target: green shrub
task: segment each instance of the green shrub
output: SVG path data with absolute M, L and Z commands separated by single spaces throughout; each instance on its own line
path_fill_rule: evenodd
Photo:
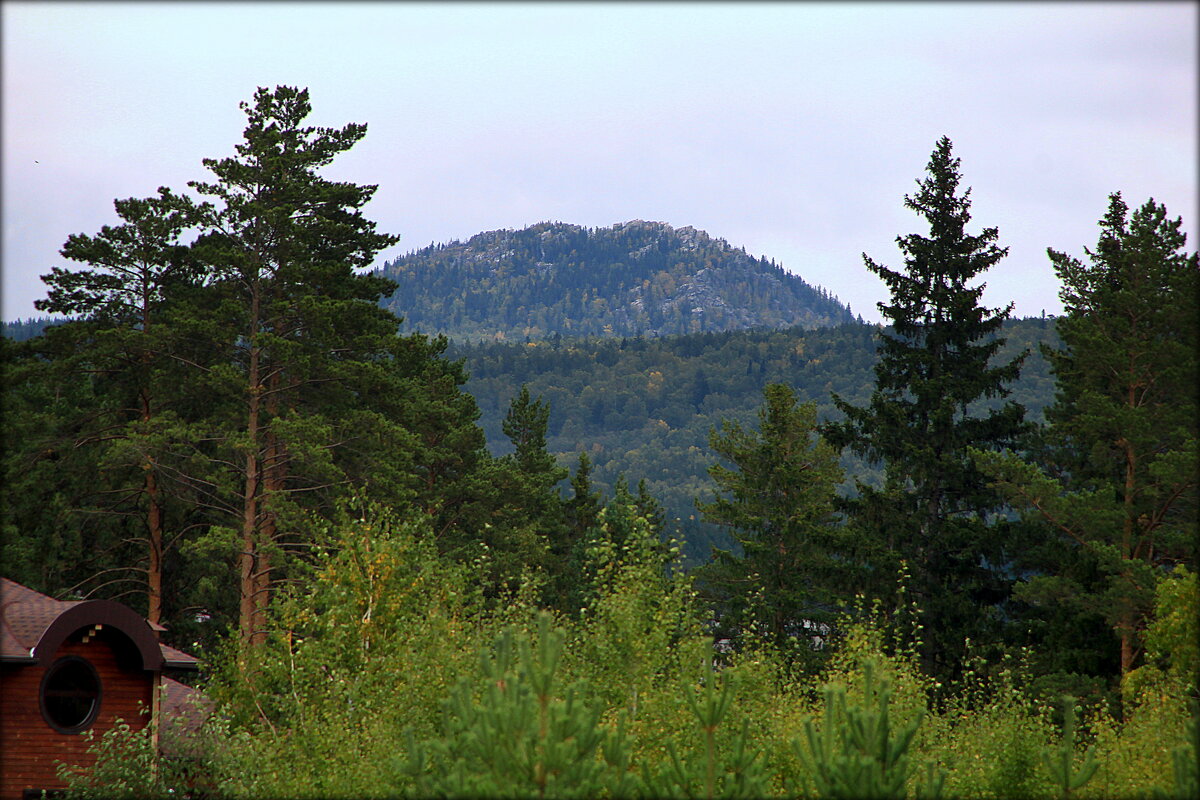
M 447 701 L 441 735 L 419 743 L 409 734 L 407 755 L 394 760 L 394 787 L 405 794 L 420 797 L 593 797 L 608 789 L 618 795 L 628 792 L 628 755 L 621 730 L 609 731 L 600 724 L 600 711 L 580 701 L 576 686 L 560 687 L 557 675 L 565 634 L 551 628 L 549 614 L 539 616 L 536 644 L 510 628 L 498 638 L 492 652 L 482 655 L 478 678 L 460 681 Z
M 59 778 L 66 783 L 68 797 L 83 800 L 110 798 L 114 800 L 129 800 L 160 797 L 175 791 L 178 776 L 171 774 L 165 765 L 160 762 L 149 725 L 136 729 L 118 717 L 112 727 L 97 739 L 91 730 L 84 734 L 89 742 L 88 752 L 96 757 L 94 765 L 87 769 L 60 763 L 57 770 Z
M 1076 720 L 1075 698 L 1068 696 L 1064 698 L 1064 719 L 1062 739 L 1057 745 L 1044 748 L 1042 754 L 1042 760 L 1060 798 L 1066 799 L 1083 786 L 1094 776 L 1099 766 L 1095 758 L 1094 748 L 1088 748 L 1081 762 L 1077 764 L 1076 741 Z
M 867 660 L 863 668 L 863 689 L 861 702 L 848 703 L 846 688 L 837 684 L 827 687 L 824 694 L 824 715 L 819 731 L 812 721 L 805 721 L 804 741 L 795 743 L 796 753 L 807 769 L 807 775 L 820 797 L 871 800 L 885 800 L 905 797 L 909 771 L 908 750 L 920 725 L 920 718 L 893 729 L 889 706 L 892 698 L 890 680 L 877 678 L 877 663 Z M 940 787 L 940 781 L 936 781 L 933 788 Z
M 753 798 L 764 796 L 768 781 L 758 749 L 752 744 L 749 733 L 749 718 L 743 717 L 741 728 L 721 747 L 717 737 L 727 716 L 733 696 L 733 681 L 728 675 L 715 673 L 711 658 L 706 659 L 702 684 L 699 690 L 690 685 L 684 686 L 684 697 L 695 723 L 691 737 L 691 745 L 681 757 L 673 741 L 666 743 L 670 761 L 657 769 L 649 765 L 643 772 L 645 789 L 649 797 L 726 798 Z

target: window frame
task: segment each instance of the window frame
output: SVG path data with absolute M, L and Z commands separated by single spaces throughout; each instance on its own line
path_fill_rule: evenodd
M 89 729 L 95 721 L 99 713 L 103 697 L 103 683 L 98 672 L 92 663 L 81 656 L 69 655 L 55 660 L 46 670 L 40 683 L 38 696 L 40 711 L 45 722 L 56 732 L 64 734 L 79 734 Z M 55 677 L 71 664 L 81 665 L 90 675 L 95 685 L 95 691 L 90 709 L 81 721 L 73 725 L 63 725 L 60 720 L 56 719 L 47 706 L 47 690 Z

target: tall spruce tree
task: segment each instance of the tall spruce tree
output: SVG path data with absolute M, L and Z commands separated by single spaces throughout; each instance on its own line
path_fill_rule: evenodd
M 1052 249 L 1047 251 L 1062 285 L 1060 292 L 1066 314 L 1056 320 L 1063 350 L 1044 349 L 1056 378 L 1057 400 L 1046 412 L 1048 427 L 1035 465 L 1011 454 L 979 454 L 979 462 L 1013 504 L 1046 523 L 1047 536 L 1025 565 L 1036 574 L 1019 587 L 1020 595 L 1044 613 L 1066 611 L 1077 629 L 1090 618 L 1101 617 L 1114 633 L 1120 655 L 1108 649 L 1107 660 L 1124 675 L 1135 667 L 1142 649 L 1142 635 L 1152 610 L 1155 586 L 1173 563 L 1194 564 L 1197 523 L 1197 406 L 1200 288 L 1197 253 L 1187 254 L 1180 219 L 1170 220 L 1164 206 L 1149 200 L 1131 214 L 1120 193 L 1112 194 L 1095 251 L 1085 248 L 1088 262 Z
M 579 579 L 580 571 L 585 561 L 585 543 L 595 528 L 599 526 L 604 505 L 601 492 L 593 489 L 590 478 L 592 466 L 586 451 L 580 450 L 576 468 L 570 479 L 571 496 L 562 502 L 563 525 L 559 534 L 550 541 L 548 557 L 548 581 L 545 593 L 547 605 L 568 614 L 576 614 L 581 606 L 584 588 Z
M 558 483 L 569 474 L 567 470 L 558 466 L 554 456 L 547 450 L 546 435 L 551 406 L 540 397 L 532 398 L 527 386 L 523 386 L 512 400 L 501 428 L 515 448 L 514 452 L 496 460 L 493 483 L 499 494 L 500 516 L 488 530 L 499 580 L 514 585 L 523 569 L 555 570 L 555 545 L 566 537 L 566 524 L 562 499 L 557 490 Z
M 1017 379 L 1024 354 L 1003 365 L 991 363 L 1004 340 L 997 335 L 1012 309 L 986 309 L 978 303 L 985 284 L 971 282 L 1002 259 L 1008 250 L 998 246 L 995 227 L 968 234 L 970 189 L 960 192 L 960 160 L 952 155 L 952 142 L 944 136 L 937 144 L 915 194 L 905 197 L 904 205 L 928 223 L 929 235 L 911 234 L 896 239 L 906 261 L 903 270 L 892 270 L 863 255 L 867 268 L 887 283 L 892 300 L 878 305 L 892 328 L 881 333 L 874 391 L 866 408 L 855 407 L 835 395 L 833 400 L 846 419 L 823 429 L 830 442 L 884 466 L 885 480 L 882 489 L 859 484 L 860 497 L 847 505 L 858 526 L 877 543 L 874 570 L 884 582 L 902 560 L 907 562 L 914 596 L 923 612 L 925 667 L 939 675 L 952 674 L 962 655 L 966 638 L 988 637 L 995 629 L 997 604 L 1006 598 L 1009 583 L 1002 572 L 1012 555 L 1005 548 L 1005 536 L 988 525 L 987 515 L 1002 503 L 968 456 L 968 447 L 991 449 L 1015 446 L 1026 429 L 1023 406 L 1010 402 L 987 413 L 973 411 L 974 402 L 1008 395 L 1006 384 Z

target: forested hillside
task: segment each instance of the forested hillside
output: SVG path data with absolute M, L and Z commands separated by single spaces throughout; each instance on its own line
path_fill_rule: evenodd
M 42 335 L 46 328 L 59 324 L 64 320 L 57 318 L 44 316 L 40 317 L 5 321 L 0 329 L 0 335 L 13 341 L 24 341 Z
M 609 491 L 622 474 L 633 487 L 643 480 L 685 534 L 685 552 L 692 563 L 708 559 L 711 544 L 728 545 L 728 534 L 700 520 L 693 501 L 706 496 L 714 486 L 706 470 L 716 460 L 709 448 L 709 432 L 726 420 L 752 424 L 765 385 L 782 382 L 793 388 L 800 402 L 816 402 L 820 420 L 839 419 L 830 393 L 861 404 L 871 395 L 880 327 L 856 323 L 815 330 L 742 331 L 655 338 L 588 339 L 572 341 L 452 345 L 447 356 L 464 359 L 469 378 L 464 388 L 476 398 L 490 449 L 499 455 L 513 448 L 500 428 L 510 402 L 524 384 L 549 404 L 547 445 L 561 465 L 573 467 L 580 451 L 586 451 L 593 465 L 592 481 Z M 1009 398 L 1024 405 L 1031 419 L 1041 421 L 1043 409 L 1053 400 L 1053 381 L 1038 345 L 1056 346 L 1054 319 L 1030 319 L 1008 321 L 1002 334 L 1007 340 L 996 359 L 1009 359 L 1027 349 L 1031 352 Z M 847 451 L 843 460 L 850 486 L 855 478 L 878 481 L 879 471 Z M 978 404 L 980 409 L 996 407 L 994 400 Z
M 406 329 L 471 341 L 526 341 L 562 336 L 650 336 L 759 327 L 821 327 L 854 320 L 850 310 L 823 289 L 814 287 L 781 267 L 692 228 L 637 220 L 607 228 L 588 228 L 562 223 L 541 223 L 519 231 L 500 230 L 477 234 L 467 241 L 433 245 L 386 264 L 381 272 L 399 285 L 385 306 L 405 320 Z

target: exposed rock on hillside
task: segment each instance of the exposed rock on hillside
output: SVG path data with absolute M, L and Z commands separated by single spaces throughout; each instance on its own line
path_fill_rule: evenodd
M 430 246 L 386 264 L 383 271 L 400 285 L 387 306 L 406 319 L 406 328 L 468 340 L 543 339 L 555 336 L 645 336 L 764 327 L 819 327 L 853 320 L 849 310 L 828 293 L 783 270 L 772 261 L 751 257 L 745 252 L 690 226 L 677 229 L 663 223 L 637 220 L 595 230 L 565 223 L 541 223 L 522 230 L 499 230 L 480 233 L 465 241 Z

